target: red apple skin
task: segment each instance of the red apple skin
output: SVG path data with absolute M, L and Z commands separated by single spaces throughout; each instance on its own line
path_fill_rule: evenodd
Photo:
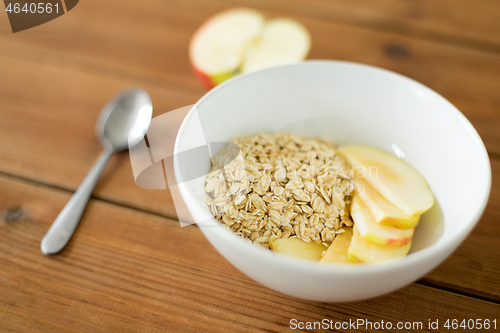
M 213 88 L 216 84 L 213 83 L 209 76 L 201 71 L 192 64 L 191 66 L 194 73 L 201 83 L 209 90 Z
M 389 217 L 384 219 L 379 222 L 380 224 L 406 230 L 410 229 L 414 229 L 417 225 L 419 221 L 420 215 L 416 216 L 412 217 L 409 219 L 404 220 L 406 219 L 391 218 Z
M 189 56 L 191 67 L 195 75 L 202 84 L 204 86 L 209 90 L 215 87 L 217 84 L 214 83 L 208 75 L 196 67 L 193 61 L 194 57 L 192 55 L 192 44 L 195 39 L 196 39 L 199 32 L 203 30 L 210 20 L 204 22 L 196 31 L 191 38 L 190 42 L 189 43 Z
M 409 237 L 400 239 L 387 239 L 386 243 L 383 245 L 389 246 L 393 246 L 398 247 L 403 246 L 407 244 L 412 240 L 413 234 Z
M 348 254 L 348 258 L 349 262 L 354 263 L 362 263 L 364 262 L 360 260 L 360 259 L 353 255 L 349 253 Z
M 191 65 L 195 74 L 204 86 L 210 89 L 225 81 L 230 78 L 231 78 L 240 73 L 238 69 L 231 70 L 223 73 L 209 75 L 209 74 L 205 73 L 197 67 L 191 62 Z
M 411 241 L 413 236 L 414 230 L 413 230 L 412 234 L 407 237 L 395 239 L 396 238 L 392 238 L 374 237 L 370 237 L 370 235 L 365 235 L 363 238 L 373 243 L 384 246 L 389 246 L 398 247 L 403 246 L 407 244 Z

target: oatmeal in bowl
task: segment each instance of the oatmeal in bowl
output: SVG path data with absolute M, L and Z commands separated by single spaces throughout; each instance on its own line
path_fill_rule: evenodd
M 205 201 L 214 217 L 237 235 L 279 253 L 323 263 L 381 263 L 389 260 L 402 259 L 410 250 L 414 232 L 422 215 L 434 205 L 433 195 L 424 178 L 404 161 L 382 151 L 364 146 L 350 146 L 341 148 L 339 155 L 333 144 L 322 139 L 308 138 L 288 133 L 270 134 L 261 133 L 254 136 L 236 138 L 220 151 L 213 160 L 212 171 L 206 178 Z
M 221 222 L 237 234 L 267 248 L 270 240 L 283 238 L 296 237 L 306 242 L 313 242 L 329 246 L 337 234 L 344 232 L 344 226 L 352 227 L 353 223 L 350 217 L 349 208 L 354 186 L 349 174 L 349 167 L 343 158 L 338 155 L 333 144 L 321 139 L 305 137 L 287 133 L 274 134 L 260 134 L 253 136 L 236 138 L 228 148 L 221 151 L 213 160 L 214 171 L 207 176 L 205 189 L 206 193 L 205 200 L 213 215 Z M 237 154 L 237 157 L 226 165 L 229 159 Z M 240 147 L 240 152 L 233 151 Z

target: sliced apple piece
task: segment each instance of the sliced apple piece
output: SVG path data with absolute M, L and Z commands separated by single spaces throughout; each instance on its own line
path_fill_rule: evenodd
M 280 18 L 270 20 L 266 22 L 264 16 L 257 11 L 250 9 L 238 8 L 224 11 L 212 17 L 197 30 L 190 41 L 189 54 L 191 64 L 196 75 L 206 87 L 211 88 L 231 77 L 243 72 L 248 72 L 267 67 L 298 62 L 305 59 L 310 49 L 311 40 L 306 28 L 301 24 L 293 20 Z
M 351 204 L 351 216 L 362 238 L 379 245 L 392 246 L 402 246 L 408 244 L 412 239 L 414 229 L 409 229 L 405 230 L 383 225 L 376 223 L 369 211 L 361 199 L 355 194 Z
M 409 217 L 414 217 L 422 214 L 430 208 L 433 204 L 434 199 L 428 185 L 423 177 L 409 165 L 404 161 L 386 152 L 376 149 L 359 145 L 352 145 L 339 148 L 339 152 L 345 157 L 347 161 L 353 168 L 355 173 L 366 181 L 370 185 L 384 198 Z
M 348 258 L 350 262 L 357 263 L 376 263 L 386 261 L 388 260 L 401 258 L 407 255 L 411 246 L 411 241 L 405 245 L 399 247 L 378 245 L 362 238 L 358 231 L 356 221 L 353 230 L 353 236 L 348 251 Z
M 311 46 L 311 38 L 306 28 L 298 22 L 290 19 L 279 18 L 268 21 L 258 41 L 254 42 L 249 48 L 246 54 L 246 58 L 242 67 L 242 72 L 249 72 L 269 67 L 294 63 L 299 62 L 306 58 Z
M 316 261 L 320 261 L 322 252 L 328 250 L 325 246 L 321 244 L 317 244 L 313 242 L 306 242 L 298 238 L 294 237 L 290 238 L 272 239 L 268 241 L 271 249 L 276 252 L 295 257 L 310 260 Z
M 349 247 L 353 233 L 353 229 L 345 227 L 345 232 L 336 235 L 336 236 L 332 243 L 328 248 L 328 249 L 321 259 L 319 263 L 349 263 L 348 257 L 347 255 L 347 251 Z
M 231 77 L 239 73 L 245 51 L 249 44 L 260 36 L 265 22 L 264 16 L 256 10 L 240 8 L 224 11 L 212 17 L 207 21 L 196 31 L 191 40 L 189 47 L 189 54 L 192 66 L 196 74 L 203 84 L 210 88 Z
M 376 223 L 401 229 L 414 229 L 419 222 L 420 216 L 409 217 L 384 198 L 365 181 L 362 178 L 354 177 L 356 196 L 361 199 L 372 216 Z

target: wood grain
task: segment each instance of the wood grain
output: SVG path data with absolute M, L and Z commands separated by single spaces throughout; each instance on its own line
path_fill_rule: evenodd
M 374 300 L 344 304 L 331 304 L 303 301 L 274 292 L 249 279 L 225 261 L 205 239 L 197 227 L 179 227 L 178 222 L 92 199 L 74 238 L 59 256 L 46 257 L 39 252 L 39 242 L 45 231 L 70 196 L 68 192 L 0 175 L 0 217 L 0 282 L 0 329 L 22 332 L 29 328 L 38 331 L 128 332 L 137 330 L 179 332 L 291 331 L 289 327 L 292 318 L 302 321 L 318 321 L 324 318 L 337 321 L 361 318 L 375 321 L 382 317 L 386 321 L 423 321 L 452 318 L 492 318 L 500 315 L 500 305 L 416 284 Z
M 399 33 L 425 37 L 447 43 L 453 43 L 500 52 L 500 35 L 496 32 L 500 31 L 500 3 L 496 1 L 482 0 L 476 1 L 458 0 L 429 0 L 413 1 L 391 0 L 374 1 L 366 0 L 314 0 L 305 2 L 300 0 L 280 0 L 271 2 L 263 0 L 225 0 L 224 2 L 236 5 L 251 6 L 267 10 L 271 9 L 297 15 L 301 15 L 323 20 L 339 22 L 362 26 L 372 29 L 391 31 Z
M 95 121 L 102 106 L 113 93 L 126 86 L 141 85 L 149 91 L 153 99 L 155 115 L 195 102 L 202 94 L 181 84 L 177 87 L 152 79 L 145 79 L 129 76 L 120 76 L 111 71 L 100 73 L 59 62 L 23 58 L 17 59 L 8 54 L 0 57 L 1 66 L 0 97 L 6 112 L 0 113 L 0 141 L 6 143 L 0 146 L 0 171 L 59 188 L 74 191 L 90 168 L 101 149 L 94 136 Z M 489 299 L 499 300 L 500 292 L 495 286 L 500 269 L 495 259 L 499 252 L 495 244 L 500 231 L 494 227 L 500 215 L 495 204 L 500 197 L 493 192 L 492 202 L 478 228 L 488 230 L 484 235 L 473 236 L 460 249 L 457 255 L 451 258 L 444 267 L 437 270 L 423 281 L 430 285 L 437 285 L 455 290 L 460 290 Z M 94 192 L 94 197 L 104 200 L 172 218 L 176 217 L 171 198 L 167 191 L 144 190 L 137 187 L 133 180 L 127 152 L 114 157 Z M 500 119 L 493 110 L 498 110 L 496 104 L 489 109 L 483 105 L 468 112 L 483 138 L 490 153 L 495 158 L 500 155 Z M 468 72 L 477 81 L 490 72 L 485 64 L 483 72 Z M 482 252 L 482 244 L 488 244 L 488 251 L 478 259 L 466 254 Z M 498 163 L 493 161 L 494 180 L 500 175 Z M 321 28 L 329 25 L 319 22 L 315 36 L 321 37 Z M 429 55 L 425 64 L 433 65 L 438 57 Z M 378 61 L 396 64 L 398 60 L 381 57 Z M 465 267 L 471 267 L 471 275 L 457 274 Z M 352 51 L 345 54 L 346 58 L 360 54 Z M 473 64 L 475 57 L 471 57 L 465 62 Z M 400 68 L 412 68 L 409 63 Z M 496 57 L 489 67 L 498 62 Z M 445 86 L 456 84 L 446 81 Z M 485 53 L 476 51 L 476 56 Z M 369 34 L 363 27 L 364 34 Z M 185 76 L 191 77 L 189 71 Z
M 368 0 L 285 0 L 268 1 L 260 0 L 182 0 L 106 1 L 86 0 L 61 18 L 27 31 L 12 34 L 5 14 L 0 17 L 0 331 L 27 332 L 134 332 L 140 330 L 150 332 L 287 332 L 292 318 L 304 321 L 327 319 L 338 321 L 361 318 L 373 321 L 418 321 L 478 318 L 500 319 L 500 269 L 498 240 L 500 236 L 500 49 L 500 1 L 426 0 L 417 1 L 381 0 L 376 3 Z M 312 59 L 334 59 L 360 62 L 392 70 L 424 83 L 451 101 L 468 117 L 483 139 L 492 160 L 493 184 L 490 202 L 482 218 L 470 236 L 443 264 L 419 281 L 399 291 L 368 301 L 336 305 L 303 301 L 274 292 L 249 279 L 234 268 L 215 251 L 195 226 L 181 228 L 172 218 L 176 217 L 168 191 L 141 190 L 134 183 L 127 152 L 115 155 L 100 181 L 74 238 L 60 255 L 51 257 L 41 255 L 38 243 L 102 150 L 94 136 L 95 121 L 103 105 L 113 93 L 126 86 L 142 86 L 152 95 L 155 115 L 194 103 L 206 92 L 193 75 L 187 57 L 187 48 L 191 35 L 202 22 L 218 11 L 238 5 L 260 8 L 270 17 L 287 16 L 304 22 L 313 37 Z
M 497 242 L 500 237 L 500 197 L 500 160 L 495 159 L 491 161 L 492 167 L 493 183 L 489 203 L 483 215 L 478 224 L 472 233 L 457 250 L 453 255 L 448 258 L 445 262 L 425 277 L 422 281 L 425 284 L 476 295 L 496 302 L 500 302 L 500 262 L 498 259 L 500 256 L 500 247 Z
M 203 90 L 192 74 L 187 56 L 187 47 L 191 36 L 198 26 L 211 15 L 223 9 L 232 8 L 233 4 L 197 0 L 169 1 L 148 0 L 139 2 L 128 0 L 120 2 L 120 10 L 116 9 L 115 3 L 90 0 L 80 4 L 78 9 L 44 26 L 46 33 L 3 34 L 0 39 L 0 48 L 3 54 L 18 58 L 29 59 L 59 66 L 69 66 L 99 73 L 107 73 L 141 82 L 147 82 L 193 89 L 201 94 Z M 447 98 L 466 114 L 498 119 L 500 115 L 500 54 L 388 31 L 370 29 L 363 26 L 315 19 L 282 11 L 267 11 L 270 16 L 286 15 L 297 19 L 305 24 L 311 32 L 313 43 L 310 59 L 333 59 L 354 61 L 386 68 L 408 76 L 429 86 Z M 51 28 L 59 33 L 49 33 Z
M 95 123 L 102 107 L 112 95 L 122 88 L 137 85 L 136 81 L 84 72 L 80 70 L 63 68 L 53 65 L 43 65 L 33 62 L 14 59 L 0 55 L 1 70 L 0 93 L 3 108 L 9 111 L 0 113 L 0 159 L 0 171 L 16 175 L 61 188 L 75 190 L 94 162 L 102 149 L 95 136 Z M 104 199 L 171 217 L 176 217 L 170 194 L 165 191 L 143 190 L 134 183 L 128 152 L 123 152 L 114 156 L 93 194 Z M 141 84 L 151 95 L 154 107 L 154 116 L 195 102 L 200 95 L 173 88 L 160 87 L 150 84 Z

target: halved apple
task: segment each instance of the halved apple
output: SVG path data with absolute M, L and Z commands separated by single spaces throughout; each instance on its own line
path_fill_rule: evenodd
M 355 172 L 377 191 L 380 195 L 409 217 L 414 217 L 420 215 L 432 207 L 434 199 L 428 185 L 423 177 L 409 165 L 404 161 L 386 152 L 376 149 L 359 145 L 352 145 L 339 148 L 338 152 L 342 154 L 353 168 Z
M 384 246 L 373 243 L 361 237 L 357 228 L 357 224 L 355 222 L 353 230 L 353 236 L 348 251 L 348 258 L 350 262 L 357 263 L 376 263 L 386 261 L 388 260 L 401 258 L 407 255 L 411 247 L 411 241 L 405 245 L 397 247 L 393 246 Z
M 190 60 L 195 73 L 204 85 L 210 88 L 237 74 L 277 65 L 292 63 L 302 61 L 308 54 L 310 47 L 310 36 L 305 27 L 296 21 L 285 19 L 273 19 L 266 22 L 264 15 L 252 9 L 238 8 L 224 11 L 212 17 L 196 31 L 190 42 L 189 49 Z
M 412 239 L 414 229 L 405 230 L 383 225 L 376 223 L 369 211 L 361 199 L 356 194 L 353 198 L 351 205 L 351 216 L 361 237 L 375 244 L 389 246 L 402 246 L 408 244 Z
M 403 229 L 414 229 L 419 222 L 420 216 L 409 217 L 384 198 L 365 181 L 362 178 L 354 177 L 356 197 L 359 197 L 369 211 L 376 223 L 387 226 Z
M 295 257 L 310 260 L 317 261 L 321 261 L 321 254 L 328 249 L 324 245 L 313 242 L 306 242 L 298 238 L 294 237 L 293 238 L 289 238 L 273 239 L 269 240 L 269 245 L 272 250 L 276 252 Z
M 328 249 L 321 259 L 319 263 L 349 263 L 348 257 L 347 255 L 347 251 L 349 247 L 353 233 L 353 229 L 345 227 L 345 232 L 336 235 L 336 236 L 332 243 L 328 248 Z

